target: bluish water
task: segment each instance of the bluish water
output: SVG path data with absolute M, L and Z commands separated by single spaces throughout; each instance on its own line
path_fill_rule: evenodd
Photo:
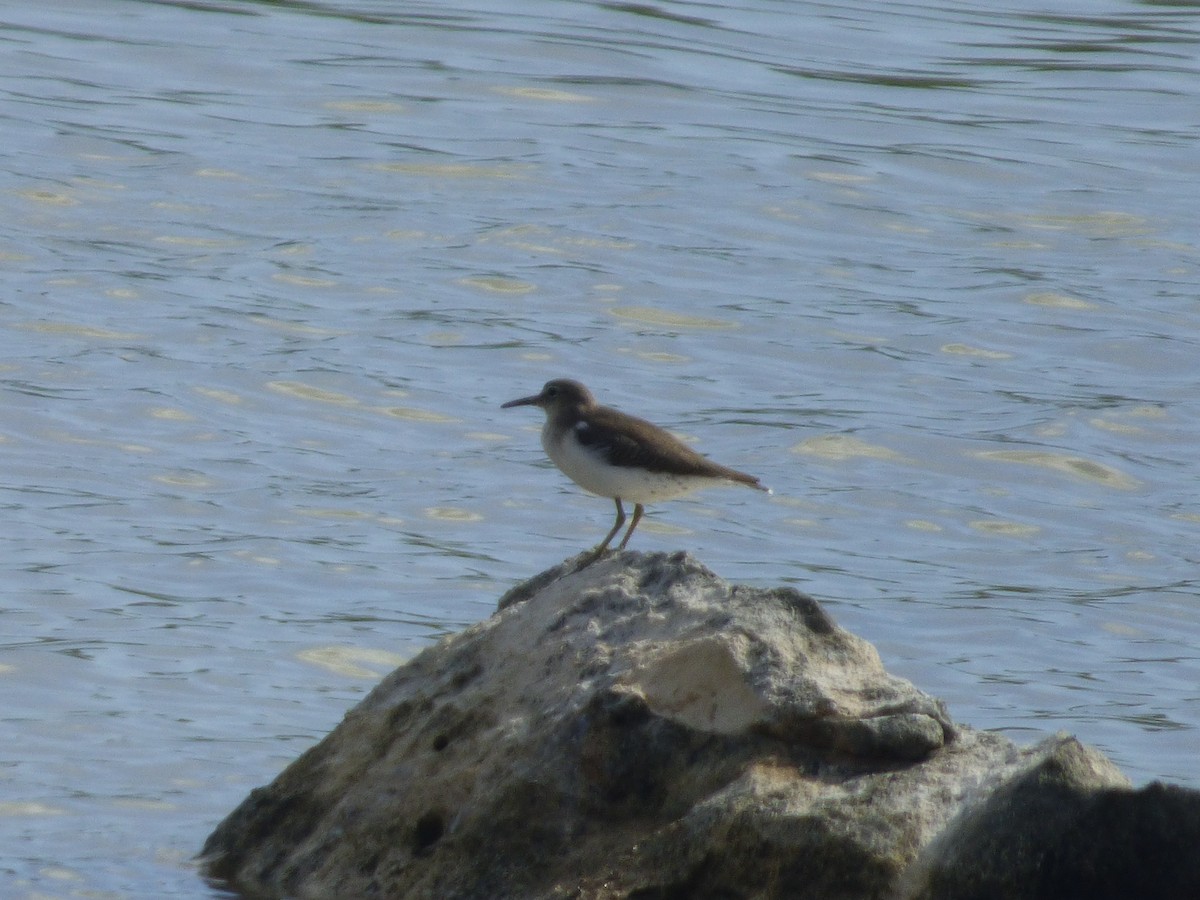
M 1159 777 L 1199 787 L 1200 658 L 1197 364 L 1200 331 L 1195 92 L 1200 21 L 1187 5 L 1107 2 L 964 9 L 960 4 L 475 3 L 472 7 L 378 1 L 297 4 L 100 2 L 0 6 L 0 143 L 5 214 L 0 222 L 0 367 L 4 593 L 0 597 L 0 883 L 4 896 L 213 897 L 188 862 L 223 814 L 328 731 L 384 671 L 439 636 L 487 616 L 504 588 L 598 540 L 612 520 L 609 501 L 582 495 L 543 460 L 534 411 L 498 409 L 553 376 L 578 376 L 609 402 L 673 427 L 715 458 L 763 477 L 776 493 L 714 492 L 655 508 L 633 541 L 636 549 L 688 549 L 729 580 L 801 586 L 879 648 L 888 667 L 948 701 L 955 719 L 1029 742 L 1063 728 L 1109 753 L 1137 783 Z

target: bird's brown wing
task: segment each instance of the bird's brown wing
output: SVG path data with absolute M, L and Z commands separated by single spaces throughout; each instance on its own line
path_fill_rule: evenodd
M 575 426 L 576 436 L 582 445 L 602 454 L 612 465 L 624 467 L 640 467 L 650 471 L 681 475 L 729 479 L 756 487 L 760 486 L 757 478 L 713 462 L 692 449 L 665 430 L 645 420 L 618 412 L 606 407 L 589 409 L 589 422 L 581 420 Z

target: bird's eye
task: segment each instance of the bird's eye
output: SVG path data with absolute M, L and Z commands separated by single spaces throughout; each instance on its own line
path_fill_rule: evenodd
M 558 394 L 558 387 L 549 387 L 546 391 L 547 396 L 553 397 Z

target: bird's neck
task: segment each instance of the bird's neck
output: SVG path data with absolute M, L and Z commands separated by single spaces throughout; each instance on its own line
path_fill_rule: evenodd
M 574 427 L 584 414 L 584 408 L 580 406 L 569 406 L 554 410 L 547 418 L 546 426 L 557 431 L 568 430 Z

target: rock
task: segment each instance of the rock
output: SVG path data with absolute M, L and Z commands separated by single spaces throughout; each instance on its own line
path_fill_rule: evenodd
M 1049 745 L 1030 767 L 987 794 L 985 803 L 969 804 L 906 872 L 899 896 L 907 900 L 963 900 L 1015 897 L 1037 900 L 1181 900 L 1200 896 L 1200 792 L 1155 783 L 1135 792 L 1110 760 L 1067 737 Z
M 1095 804 L 1100 793 L 1137 797 L 1103 758 L 1063 737 L 1023 750 L 1001 736 L 954 725 L 940 702 L 885 671 L 873 646 L 836 626 L 816 601 L 790 588 L 756 589 L 726 584 L 688 555 L 620 552 L 579 571 L 572 559 L 509 591 L 495 616 L 426 650 L 383 680 L 331 734 L 288 767 L 270 786 L 255 791 L 211 834 L 202 853 L 209 876 L 256 897 L 684 900 L 688 898 L 895 898 L 1043 896 L 1032 892 L 955 893 L 970 882 L 972 856 L 988 854 L 974 869 L 999 879 L 1020 829 L 1005 834 L 992 825 L 1030 813 L 1048 830 L 1056 817 L 1045 813 L 1066 795 Z M 1115 807 L 1089 807 L 1097 824 Z M 1176 805 L 1195 815 L 1193 791 Z M 1036 860 L 1037 842 L 1024 846 L 1022 860 Z

